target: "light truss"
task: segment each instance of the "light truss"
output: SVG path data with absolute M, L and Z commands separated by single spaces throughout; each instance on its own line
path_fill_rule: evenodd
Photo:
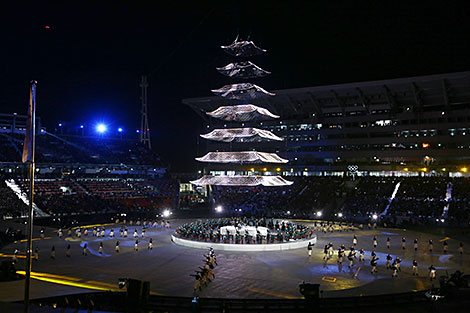
M 250 104 L 243 104 L 245 105 L 222 106 L 215 110 L 211 112 L 206 112 L 206 114 L 212 117 L 224 120 L 231 121 L 243 121 L 262 120 L 272 118 L 278 119 L 280 116 L 272 114 L 269 110 Z
M 283 159 L 274 153 L 270 153 L 253 151 L 243 151 L 241 152 L 208 152 L 205 156 L 195 159 L 201 162 L 224 163 L 287 163 L 289 160 Z
M 241 62 L 231 63 L 223 67 L 217 68 L 220 73 L 229 77 L 248 79 L 249 78 L 257 78 L 267 76 L 271 73 L 259 67 L 253 63 L 249 61 L 243 61 Z
M 274 96 L 275 94 L 267 91 L 264 89 L 254 84 L 250 83 L 241 83 L 237 84 L 226 85 L 221 88 L 212 90 L 211 91 L 215 94 L 221 96 L 228 99 L 249 100 L 269 96 Z
M 245 175 L 233 176 L 216 176 L 206 175 L 197 180 L 191 181 L 189 182 L 193 184 L 201 186 L 206 185 L 233 186 L 258 186 L 258 185 L 275 187 L 282 186 L 288 186 L 293 184 L 293 182 L 285 180 L 282 176 L 259 176 L 251 175 L 243 176 Z
M 284 138 L 277 136 L 269 131 L 256 128 L 230 128 L 228 129 L 215 129 L 207 134 L 201 134 L 200 136 L 206 139 L 225 142 L 257 142 L 274 140 L 275 141 L 283 141 Z
M 233 43 L 227 46 L 221 46 L 222 49 L 229 54 L 238 57 L 245 57 L 257 55 L 264 53 L 266 50 L 258 47 L 252 42 L 254 41 L 238 41 L 238 37 Z

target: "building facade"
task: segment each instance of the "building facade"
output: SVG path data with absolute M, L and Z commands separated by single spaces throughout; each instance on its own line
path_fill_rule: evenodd
M 282 120 L 269 120 L 261 122 L 244 123 L 243 127 L 255 127 L 271 131 L 276 135 L 285 139 L 281 142 L 259 142 L 256 147 L 257 151 L 276 152 L 280 157 L 291 160 L 288 164 L 271 166 L 234 165 L 232 173 L 280 173 L 284 175 L 369 175 L 377 174 L 388 175 L 466 175 L 470 162 L 470 72 L 455 73 L 315 87 L 281 90 L 274 91 L 276 96 L 253 100 L 253 104 L 267 109 L 274 114 L 282 116 Z M 182 101 L 203 117 L 207 133 L 214 129 L 233 127 L 230 123 L 211 118 L 204 112 L 210 112 L 223 105 L 228 105 L 230 101 L 219 97 L 189 98 Z M 205 141 L 205 151 L 240 151 L 239 143 L 226 144 L 213 141 Z M 216 164 L 208 164 L 204 171 L 216 174 L 223 168 Z

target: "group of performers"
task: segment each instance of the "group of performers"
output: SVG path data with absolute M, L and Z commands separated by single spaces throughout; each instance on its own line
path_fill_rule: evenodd
M 195 281 L 194 288 L 193 292 L 195 293 L 199 291 L 215 278 L 214 269 L 217 264 L 215 252 L 211 246 L 208 253 L 204 255 L 205 260 L 203 260 L 204 264 L 203 267 L 199 267 L 199 270 L 195 270 L 195 274 L 189 275 L 195 277 Z
M 314 233 L 309 227 L 302 225 L 289 222 L 272 219 L 260 218 L 261 219 L 242 217 L 236 217 L 232 218 L 224 218 L 207 220 L 184 224 L 175 231 L 180 237 L 195 240 L 218 243 L 253 244 L 257 244 L 280 243 L 309 237 Z M 262 234 L 258 229 L 255 235 L 241 230 L 243 226 L 265 227 L 269 230 L 266 234 Z M 235 226 L 236 233 L 222 233 L 220 228 L 225 226 Z

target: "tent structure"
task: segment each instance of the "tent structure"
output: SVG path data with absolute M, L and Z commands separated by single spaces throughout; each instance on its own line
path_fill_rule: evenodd
M 222 49 L 227 53 L 233 56 L 238 57 L 247 57 L 261 54 L 265 52 L 266 52 L 266 50 L 258 47 L 255 45 L 253 41 L 238 41 L 238 36 L 233 43 L 227 46 L 221 46 Z
M 246 79 L 263 77 L 272 74 L 259 67 L 253 63 L 249 61 L 242 61 L 240 62 L 231 63 L 223 67 L 217 68 L 218 72 L 222 74 L 229 77 Z
M 205 156 L 195 159 L 201 162 L 224 163 L 288 163 L 289 160 L 283 159 L 274 153 L 270 153 L 253 151 L 243 151 L 241 152 L 208 152 Z
M 279 118 L 281 116 L 275 115 L 268 110 L 251 104 L 245 104 L 241 105 L 227 106 L 222 106 L 211 112 L 206 112 L 206 114 L 212 117 L 228 121 L 242 121 L 240 122 L 248 121 L 252 121 L 270 119 L 270 118 L 275 119 Z
M 276 186 L 288 186 L 294 183 L 286 180 L 280 176 L 259 176 L 253 175 L 221 176 L 217 176 L 205 175 L 199 179 L 190 182 L 195 185 L 208 185 L 231 186 L 260 186 L 258 185 L 275 187 Z
M 215 94 L 223 97 L 227 99 L 246 100 L 250 100 L 264 97 L 269 96 L 274 96 L 275 94 L 267 91 L 264 89 L 254 84 L 250 83 L 240 83 L 236 84 L 226 85 L 218 89 L 210 90 Z
M 274 140 L 275 141 L 283 141 L 284 138 L 277 136 L 269 131 L 256 128 L 230 128 L 228 129 L 215 129 L 207 134 L 201 134 L 200 136 L 206 139 L 225 142 L 258 142 Z

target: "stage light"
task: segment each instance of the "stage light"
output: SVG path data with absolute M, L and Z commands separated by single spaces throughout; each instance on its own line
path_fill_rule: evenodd
M 123 128 L 119 127 L 118 130 L 118 132 L 123 132 Z
M 98 124 L 96 128 L 97 132 L 102 133 L 106 132 L 107 130 L 107 126 L 103 124 Z
M 377 214 L 373 214 L 372 217 L 373 220 L 377 220 L 378 219 L 378 215 Z
M 61 127 L 62 127 L 62 123 L 59 123 L 58 126 Z
M 321 217 L 322 216 L 322 212 L 321 211 L 317 211 L 316 214 L 317 217 Z
M 223 207 L 219 205 L 220 206 L 216 206 L 215 209 L 216 212 L 221 213 L 223 211 Z
M 164 210 L 163 213 L 163 217 L 169 217 L 171 214 L 170 210 Z
M 139 131 L 137 128 L 136 133 L 140 133 L 140 129 Z
M 462 172 L 466 173 L 468 170 L 468 168 L 467 167 L 463 167 L 459 170 Z
M 447 168 L 442 168 L 442 172 L 443 170 L 445 173 L 446 169 Z
M 422 147 L 426 149 L 427 148 L 429 148 L 430 144 L 428 143 L 422 143 Z
M 83 129 L 84 127 L 84 125 L 80 125 L 80 128 Z
M 340 211 L 340 213 L 338 213 L 338 217 L 341 217 L 339 218 L 343 217 L 343 215 Z
M 288 211 L 286 213 L 287 215 L 291 215 L 289 214 L 292 212 Z
M 404 168 L 404 171 L 407 172 L 408 172 L 409 169 L 408 168 Z
M 423 172 L 427 172 L 427 168 L 425 167 L 423 168 L 422 169 Z

